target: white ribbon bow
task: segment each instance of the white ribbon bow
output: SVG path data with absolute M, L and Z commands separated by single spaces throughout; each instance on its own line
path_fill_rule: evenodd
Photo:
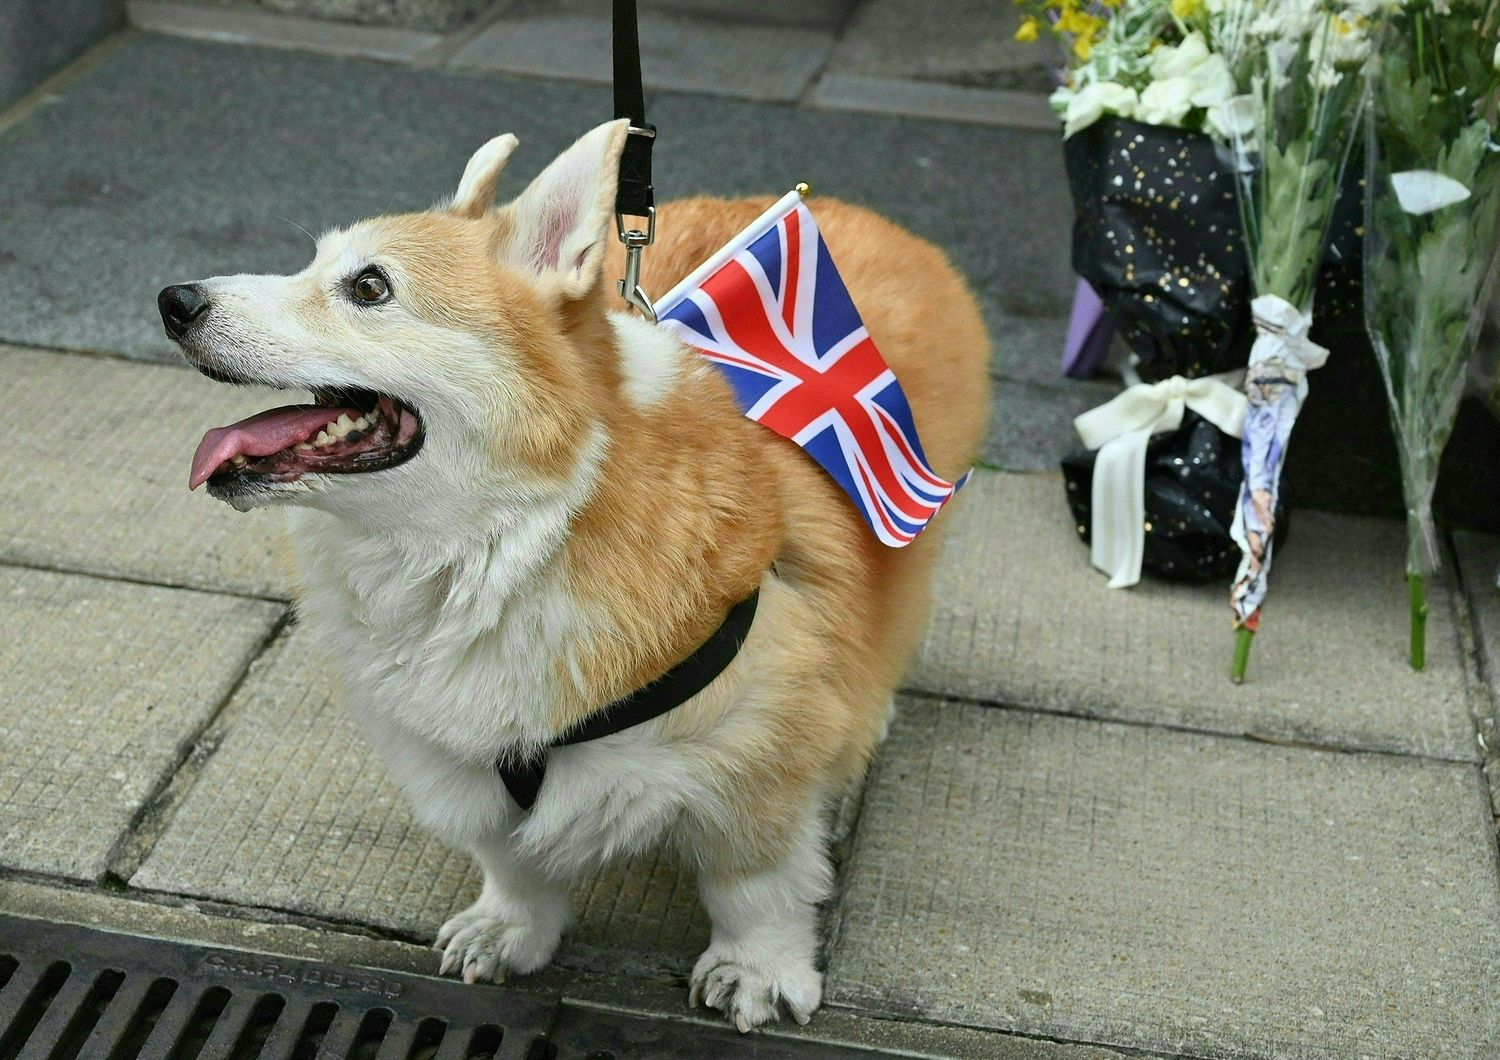
M 1097 451 L 1092 483 L 1091 563 L 1110 576 L 1109 588 L 1129 587 L 1140 581 L 1145 535 L 1144 472 L 1147 443 L 1152 435 L 1178 429 L 1186 409 L 1193 410 L 1230 436 L 1241 437 L 1248 402 L 1238 387 L 1242 371 L 1188 380 L 1178 375 L 1157 383 L 1133 385 L 1108 402 L 1077 417 L 1073 422 L 1086 448 Z

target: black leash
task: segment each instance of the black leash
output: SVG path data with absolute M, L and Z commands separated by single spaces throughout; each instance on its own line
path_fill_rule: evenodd
M 656 128 L 646 121 L 635 0 L 613 0 L 613 64 L 615 117 L 629 119 L 629 129 L 620 164 L 615 210 L 618 235 L 627 252 L 625 277 L 618 283 L 621 296 L 653 322 L 657 321 L 653 305 L 639 285 L 641 253 L 655 238 L 655 215 L 651 160 Z M 732 662 L 746 638 L 757 608 L 758 590 L 730 610 L 721 626 L 693 653 L 651 683 L 593 713 L 547 746 L 551 747 L 577 744 L 619 732 L 659 716 L 698 694 Z M 546 774 L 547 748 L 528 758 L 502 757 L 495 767 L 507 790 L 524 811 L 534 806 Z M 645 231 L 626 227 L 626 217 L 646 219 Z
M 626 301 L 655 323 L 656 317 L 652 302 L 639 285 L 641 253 L 655 241 L 655 214 L 651 159 L 657 129 L 646 121 L 635 0 L 613 0 L 613 76 L 615 117 L 629 119 L 630 127 L 621 157 L 615 210 L 618 235 L 627 252 L 625 277 L 619 282 L 619 292 Z M 625 217 L 646 219 L 645 231 L 626 227 Z
M 723 623 L 690 655 L 655 680 L 585 718 L 549 745 L 553 747 L 582 743 L 619 732 L 662 715 L 702 692 L 736 657 L 750 630 L 758 603 L 758 589 L 730 610 Z M 546 774 L 547 748 L 528 758 L 502 757 L 495 766 L 508 792 L 524 811 L 534 806 Z

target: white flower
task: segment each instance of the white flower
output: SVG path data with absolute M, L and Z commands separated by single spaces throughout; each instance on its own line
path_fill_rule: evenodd
M 1195 67 L 1209 59 L 1210 53 L 1202 33 L 1194 30 L 1177 46 L 1163 45 L 1152 54 L 1150 69 L 1151 77 L 1155 80 L 1188 75 Z
M 1500 43 L 1497 43 L 1495 51 L 1492 58 L 1492 66 L 1498 71 L 1500 71 Z
M 1202 32 L 1194 31 L 1186 36 L 1179 45 L 1159 47 L 1151 56 L 1150 73 L 1153 80 L 1141 93 L 1136 118 L 1152 124 L 1180 125 L 1194 107 L 1209 107 L 1229 99 L 1235 92 L 1234 79 L 1227 62 L 1221 54 L 1210 52 Z
M 1208 131 L 1231 144 L 1248 137 L 1257 126 L 1259 111 L 1259 98 L 1251 93 L 1232 97 L 1208 107 L 1205 122 Z
M 1194 68 L 1188 76 L 1194 85 L 1191 100 L 1194 106 L 1209 107 L 1229 99 L 1235 92 L 1235 82 L 1227 62 L 1221 54 L 1214 53 Z
M 1090 82 L 1067 98 L 1064 114 L 1064 139 L 1099 120 L 1106 113 L 1127 117 L 1135 116 L 1138 99 L 1135 90 L 1111 81 Z
M 1314 69 L 1325 66 L 1348 70 L 1361 65 L 1371 54 L 1371 42 L 1368 30 L 1368 20 L 1355 13 L 1347 11 L 1341 14 L 1329 14 L 1322 17 L 1314 29 L 1308 44 L 1308 58 Z M 1327 80 L 1319 76 L 1314 80 Z
M 1192 97 L 1194 89 L 1193 81 L 1187 76 L 1175 76 L 1154 81 L 1141 92 L 1136 110 L 1137 120 L 1156 125 L 1179 125 L 1193 107 Z

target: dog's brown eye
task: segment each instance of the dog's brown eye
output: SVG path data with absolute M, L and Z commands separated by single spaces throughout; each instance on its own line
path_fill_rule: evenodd
M 375 269 L 367 269 L 356 277 L 351 286 L 353 297 L 359 302 L 366 304 L 375 304 L 385 301 L 389 296 L 389 286 L 383 275 Z

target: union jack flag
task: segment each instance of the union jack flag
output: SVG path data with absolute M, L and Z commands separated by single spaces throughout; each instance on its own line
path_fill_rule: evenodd
M 727 377 L 746 416 L 800 445 L 845 489 L 880 541 L 894 548 L 908 545 L 969 477 L 947 482 L 933 471 L 923 453 L 910 407 L 901 386 L 872 341 L 800 193 L 792 191 L 655 305 L 660 324 L 715 363 Z

